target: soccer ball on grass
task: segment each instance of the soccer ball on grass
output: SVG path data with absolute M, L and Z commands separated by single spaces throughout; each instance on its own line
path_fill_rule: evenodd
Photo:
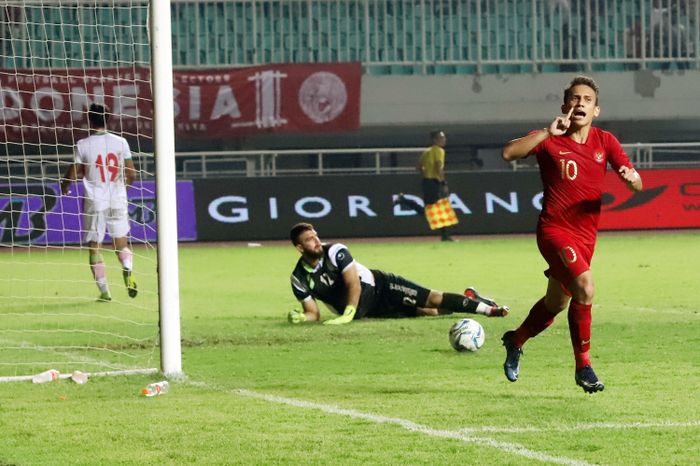
M 449 331 L 449 340 L 452 347 L 458 351 L 477 351 L 485 343 L 485 332 L 480 323 L 473 319 L 466 318 L 460 320 L 453 324 Z

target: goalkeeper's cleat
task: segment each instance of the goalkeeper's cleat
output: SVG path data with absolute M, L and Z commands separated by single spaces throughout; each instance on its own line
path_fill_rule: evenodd
M 132 275 L 131 271 L 124 270 L 123 273 L 124 282 L 128 292 L 129 297 L 134 298 L 136 297 L 138 292 L 136 283 Z
M 296 324 L 298 324 L 306 321 L 307 320 L 306 316 L 304 312 L 297 309 L 292 309 L 288 314 L 288 319 L 289 323 Z
M 604 385 L 598 378 L 590 365 L 586 365 L 575 373 L 575 378 L 576 384 L 583 388 L 584 391 L 589 394 L 604 390 Z
M 464 292 L 464 296 L 493 307 L 498 307 L 497 303 L 493 300 L 489 298 L 483 297 L 472 287 L 467 287 Z
M 472 287 L 468 287 L 464 292 L 464 296 L 475 302 L 479 303 L 477 309 L 477 313 L 483 314 L 489 317 L 506 317 L 509 313 L 509 306 L 500 306 L 493 300 L 489 298 L 483 297 Z
M 509 381 L 513 382 L 517 381 L 519 373 L 519 360 L 522 353 L 522 348 L 516 346 L 512 343 L 512 339 L 515 333 L 514 331 L 506 331 L 502 337 L 502 341 L 507 353 L 503 367 L 506 376 Z
M 100 296 L 98 297 L 98 301 L 101 302 L 110 302 L 112 299 L 111 295 L 109 291 L 103 291 L 105 292 L 101 292 Z

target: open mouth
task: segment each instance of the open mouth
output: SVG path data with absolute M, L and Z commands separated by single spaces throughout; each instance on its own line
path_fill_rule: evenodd
M 583 110 L 575 110 L 572 114 L 573 117 L 578 117 L 583 118 L 587 115 L 586 114 Z

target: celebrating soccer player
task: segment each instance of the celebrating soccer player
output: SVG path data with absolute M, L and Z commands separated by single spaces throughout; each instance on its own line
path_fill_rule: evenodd
M 61 191 L 64 195 L 69 193 L 72 182 L 76 180 L 78 173 L 82 174 L 84 192 L 83 213 L 86 232 L 85 239 L 89 248 L 89 262 L 92 273 L 100 292 L 99 301 L 112 301 L 107 281 L 105 265 L 100 249 L 107 227 L 112 238 L 115 252 L 122 266 L 123 277 L 129 296 L 133 298 L 137 296 L 137 286 L 132 276 L 133 254 L 128 245 L 129 222 L 126 189 L 135 179 L 135 170 L 128 142 L 123 138 L 105 131 L 110 111 L 105 105 L 93 104 L 89 108 L 88 117 L 92 134 L 76 143 L 75 161 L 68 169 L 61 183 Z
M 288 317 L 291 323 L 320 320 L 320 312 L 316 299 L 325 303 L 338 317 L 325 321 L 324 324 L 344 324 L 363 317 L 391 318 L 440 315 L 461 312 L 485 315 L 489 317 L 505 317 L 508 313 L 508 307 L 498 305 L 492 300 L 482 297 L 472 288 L 468 288 L 463 295 L 428 289 L 394 274 L 377 270 L 371 270 L 354 260 L 347 247 L 340 243 L 330 244 L 322 243 L 312 224 L 300 223 L 293 226 L 290 232 L 290 239 L 301 255 L 291 276 L 292 291 L 304 310 L 292 310 Z
M 561 110 L 564 115 L 558 117 L 547 127 L 510 142 L 503 148 L 502 155 L 506 161 L 518 160 L 532 154 L 536 155 L 544 190 L 543 205 L 537 228 L 538 248 L 550 267 L 544 272 L 549 280 L 545 296 L 534 305 L 526 318 L 516 330 L 506 332 L 502 339 L 507 353 L 504 368 L 507 379 L 515 383 L 519 374 L 519 362 L 524 343 L 551 325 L 556 315 L 568 306 L 568 321 L 576 366 L 575 381 L 584 391 L 591 393 L 603 390 L 604 386 L 593 371 L 589 354 L 591 337 L 591 312 L 594 293 L 594 282 L 590 266 L 595 246 L 601 207 L 603 183 L 608 162 L 616 170 L 619 177 L 633 191 L 642 191 L 642 181 L 617 139 L 610 133 L 592 126 L 592 120 L 600 114 L 597 84 L 590 77 L 576 76 L 565 90 Z

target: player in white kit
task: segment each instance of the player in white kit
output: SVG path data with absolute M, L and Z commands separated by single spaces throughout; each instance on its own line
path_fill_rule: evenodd
M 92 104 L 88 113 L 91 135 L 78 141 L 76 145 L 74 162 L 67 171 L 61 183 L 61 191 L 63 195 L 70 194 L 70 186 L 80 175 L 84 189 L 83 213 L 85 237 L 89 250 L 89 261 L 92 273 L 100 292 L 99 301 L 112 301 L 107 281 L 105 264 L 100 249 L 105 236 L 105 230 L 108 229 L 113 242 L 114 250 L 122 266 L 124 282 L 130 297 L 134 298 L 137 294 L 137 286 L 132 275 L 133 261 L 133 254 L 128 244 L 129 222 L 126 188 L 134 181 L 136 174 L 128 142 L 123 138 L 106 131 L 109 109 L 106 105 Z

